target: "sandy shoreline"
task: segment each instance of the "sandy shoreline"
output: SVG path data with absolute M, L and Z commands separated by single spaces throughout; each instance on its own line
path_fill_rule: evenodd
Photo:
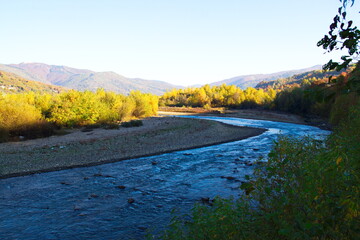
M 194 112 L 181 112 L 159 111 L 158 114 L 166 116 L 169 115 L 202 115 L 207 116 L 228 117 L 241 118 L 250 119 L 263 120 L 292 123 L 308 125 L 304 118 L 298 115 L 286 113 L 287 114 L 268 110 L 245 109 L 242 110 L 225 110 L 225 112 L 220 114 L 221 113 L 203 112 L 198 113 Z M 172 108 L 167 108 L 170 109 Z
M 5 178 L 78 167 L 96 165 L 128 159 L 206 146 L 238 140 L 258 135 L 265 131 L 262 129 L 232 126 L 213 121 L 167 117 L 156 117 L 143 120 L 144 125 L 140 127 L 126 128 L 121 128 L 117 130 L 94 129 L 92 132 L 84 132 L 77 130 L 70 134 L 62 136 L 53 136 L 48 138 L 38 139 L 20 142 L 0 143 L 0 178 Z

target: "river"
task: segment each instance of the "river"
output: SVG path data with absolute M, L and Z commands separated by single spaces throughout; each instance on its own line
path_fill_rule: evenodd
M 177 214 L 188 214 L 194 203 L 200 202 L 201 198 L 213 198 L 217 196 L 227 197 L 241 194 L 239 187 L 245 175 L 252 174 L 254 162 L 260 158 L 265 161 L 273 143 L 280 134 L 299 136 L 308 135 L 321 138 L 330 132 L 311 126 L 249 119 L 191 116 L 195 118 L 200 118 L 218 121 L 239 126 L 249 126 L 269 129 L 265 133 L 251 138 L 224 144 L 148 157 L 134 159 L 96 166 L 72 169 L 31 175 L 0 180 L 0 239 L 88 239 L 143 239 L 145 234 L 149 231 L 160 231 L 168 224 L 173 212 Z

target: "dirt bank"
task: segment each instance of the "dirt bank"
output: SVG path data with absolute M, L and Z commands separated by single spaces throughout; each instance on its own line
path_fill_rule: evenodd
M 117 130 L 94 129 L 92 132 L 83 132 L 79 130 L 75 130 L 70 134 L 62 136 L 54 136 L 47 138 L 31 140 L 20 142 L 0 143 L 0 178 L 18 176 L 42 172 L 58 170 L 83 166 L 90 166 L 132 158 L 152 155 L 179 150 L 189 149 L 204 146 L 238 140 L 261 134 L 265 130 L 254 128 L 236 127 L 212 121 L 176 118 L 172 117 L 158 117 L 143 120 L 144 125 L 140 127 L 126 128 L 121 128 Z
M 191 108 L 186 109 L 186 111 L 182 111 L 181 112 L 182 108 L 167 108 L 168 111 L 159 111 L 159 114 L 164 116 L 169 115 L 212 115 L 222 117 L 233 117 L 250 119 L 265 120 L 271 121 L 286 122 L 300 124 L 307 124 L 304 118 L 298 115 L 286 113 L 282 113 L 273 111 L 265 110 L 251 109 L 233 110 L 213 111 L 207 111 L 203 109 Z

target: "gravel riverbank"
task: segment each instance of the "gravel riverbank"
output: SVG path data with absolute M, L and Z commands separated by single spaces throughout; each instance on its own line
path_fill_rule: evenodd
M 71 133 L 63 136 L 54 136 L 47 138 L 16 142 L 4 143 L 0 144 L 0 178 L 4 178 L 25 175 L 42 172 L 51 171 L 84 166 L 90 166 L 127 159 L 164 153 L 179 150 L 183 150 L 227 142 L 238 140 L 261 134 L 266 130 L 256 128 L 236 127 L 212 121 L 193 119 L 188 119 L 169 117 L 155 117 L 143 120 L 144 125 L 140 127 L 126 128 L 122 128 L 115 130 L 95 129 L 90 132 L 83 132 L 79 130 L 75 130 Z

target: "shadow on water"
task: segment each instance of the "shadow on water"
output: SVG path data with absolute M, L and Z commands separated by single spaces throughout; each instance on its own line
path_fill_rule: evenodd
M 188 213 L 195 202 L 199 202 L 203 198 L 213 198 L 218 195 L 223 197 L 236 196 L 241 193 L 239 187 L 245 175 L 253 173 L 253 162 L 262 156 L 265 160 L 274 140 L 280 134 L 323 136 L 329 133 L 311 126 L 266 121 L 232 118 L 187 116 L 193 118 L 200 118 L 218 121 L 239 126 L 248 126 L 270 129 L 262 135 L 234 142 L 191 150 L 181 151 L 160 155 L 129 160 L 98 166 L 66 170 L 0 180 L 0 239 L 142 239 L 148 230 L 158 231 L 168 224 L 171 217 L 170 213 L 174 209 L 180 214 Z

